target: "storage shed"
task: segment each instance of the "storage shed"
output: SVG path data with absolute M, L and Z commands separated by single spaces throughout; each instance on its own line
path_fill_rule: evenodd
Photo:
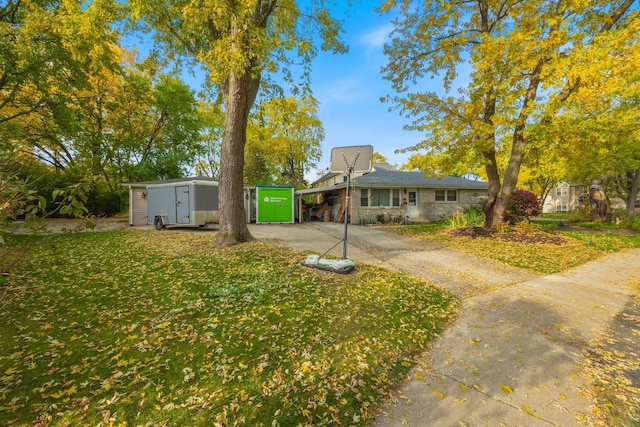
M 294 187 L 286 186 L 256 186 L 256 223 L 294 223 Z
M 190 178 L 160 181 L 123 184 L 129 188 L 130 195 L 129 218 L 130 225 L 154 224 L 158 230 L 168 225 L 193 226 L 203 226 L 209 223 L 217 222 L 219 218 L 218 197 L 218 182 L 210 178 Z

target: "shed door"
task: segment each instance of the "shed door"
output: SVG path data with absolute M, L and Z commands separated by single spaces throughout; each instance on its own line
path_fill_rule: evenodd
M 175 190 L 176 192 L 176 223 L 181 224 L 189 224 L 190 222 L 189 190 L 189 186 L 177 186 Z
M 257 201 L 257 223 L 293 223 L 293 189 L 288 187 L 284 188 L 273 187 L 263 188 L 258 187 L 256 195 Z

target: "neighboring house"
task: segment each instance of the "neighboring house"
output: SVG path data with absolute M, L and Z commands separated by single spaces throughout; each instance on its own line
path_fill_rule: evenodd
M 440 219 L 473 206 L 480 206 L 488 197 L 488 184 L 485 182 L 455 177 L 426 178 L 419 172 L 398 171 L 388 164 L 376 164 L 372 172 L 351 178 L 351 186 L 349 190 L 350 204 L 350 222 L 356 224 L 372 223 L 383 220 L 408 218 L 410 222 L 426 222 Z M 315 194 L 317 197 L 312 204 L 302 207 L 306 217 L 311 219 L 326 220 L 328 212 L 332 221 L 344 221 L 344 205 L 347 183 L 345 174 L 329 173 L 313 183 L 313 188 L 296 192 L 299 195 Z
M 545 199 L 543 206 L 543 213 L 558 213 L 562 212 L 573 213 L 578 212 L 584 206 L 589 206 L 589 195 L 588 193 L 589 187 L 582 184 L 571 184 L 563 181 L 554 187 Z M 616 210 L 624 210 L 626 207 L 625 201 L 617 197 L 614 197 L 609 200 L 609 208 Z M 640 206 L 640 197 L 635 203 L 636 211 Z
M 578 212 L 588 198 L 588 188 L 581 184 L 572 184 L 562 181 L 553 188 L 545 199 L 543 206 L 543 213 Z

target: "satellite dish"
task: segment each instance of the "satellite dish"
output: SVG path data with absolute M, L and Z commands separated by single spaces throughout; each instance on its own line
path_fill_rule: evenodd
M 357 146 L 336 147 L 331 150 L 330 172 L 335 173 L 346 173 L 344 174 L 358 173 L 362 174 L 371 172 L 372 168 L 373 146 L 369 145 L 361 145 Z

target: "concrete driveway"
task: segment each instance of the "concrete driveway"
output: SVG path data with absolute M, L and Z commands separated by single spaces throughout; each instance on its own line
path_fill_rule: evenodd
M 463 298 L 484 293 L 489 290 L 511 285 L 538 276 L 533 272 L 506 266 L 500 263 L 474 257 L 421 241 L 387 232 L 381 228 L 365 226 L 349 226 L 347 233 L 347 257 L 357 263 L 361 262 L 411 274 L 428 280 L 435 284 L 443 287 Z M 323 255 L 327 251 L 331 256 L 342 257 L 343 247 L 344 225 L 335 223 L 309 222 L 301 224 L 251 224 L 249 228 L 252 235 L 258 239 L 278 245 Z

